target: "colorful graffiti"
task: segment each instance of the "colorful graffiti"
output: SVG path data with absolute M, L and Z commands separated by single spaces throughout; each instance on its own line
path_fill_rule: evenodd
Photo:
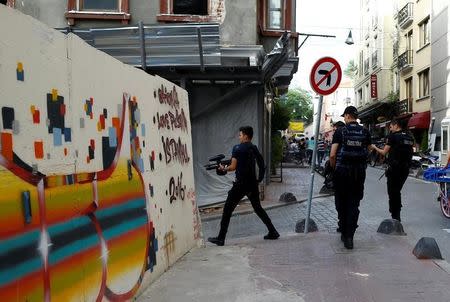
M 199 237 L 200 224 L 193 187 L 192 151 L 187 93 L 172 83 L 125 65 L 99 52 L 78 39 L 63 35 L 18 13 L 11 14 L 0 6 L 0 23 L 7 22 L 16 29 L 17 34 L 9 35 L 0 25 L 0 66 L 0 80 L 4 89 L 0 90 L 0 293 L 0 301 L 128 301 L 134 299 L 139 289 L 153 281 L 180 257 L 196 244 Z M 156 121 L 157 115 L 164 116 L 164 120 Z
M 112 157 L 100 172 L 80 174 L 48 176 L 38 173 L 32 173 L 29 167 L 3 144 L 0 160 L 0 176 L 3 181 L 8 181 L 10 190 L 0 196 L 2 208 L 0 223 L 0 289 L 2 300 L 9 301 L 17 300 L 38 301 L 62 301 L 81 292 L 85 295 L 98 301 L 105 297 L 112 301 L 130 299 L 136 292 L 146 271 L 152 270 L 156 263 L 156 253 L 158 249 L 158 242 L 153 224 L 148 218 L 144 185 L 139 169 L 133 162 L 131 169 L 134 177 L 130 177 L 126 159 L 119 157 L 123 138 L 127 96 L 124 95 L 122 115 L 119 119 L 120 127 L 115 128 L 118 134 L 116 146 L 104 145 L 103 156 Z M 7 109 L 3 115 L 4 129 L 10 129 L 15 111 Z M 128 286 L 124 286 L 122 275 L 126 270 Z M 60 120 L 49 124 L 63 126 L 64 122 Z M 25 223 L 24 227 L 24 209 L 28 209 Z M 16 200 L 22 195 L 22 203 Z M 49 126 L 49 132 L 55 129 Z

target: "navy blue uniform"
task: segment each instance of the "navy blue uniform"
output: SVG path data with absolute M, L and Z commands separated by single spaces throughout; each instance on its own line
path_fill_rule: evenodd
M 250 142 L 247 142 L 234 146 L 231 157 L 237 159 L 236 175 L 236 179 L 231 189 L 228 193 L 228 196 L 224 206 L 221 222 L 221 226 L 219 234 L 217 238 L 220 240 L 225 240 L 226 235 L 232 214 L 239 202 L 246 195 L 250 201 L 255 212 L 264 223 L 268 229 L 270 233 L 277 233 L 277 232 L 265 210 L 261 206 L 259 195 L 258 183 L 263 180 L 265 170 L 264 161 L 257 147 Z M 259 173 L 257 178 L 256 171 L 255 163 L 258 163 Z
M 352 122 L 343 127 L 338 128 L 334 134 L 332 144 L 340 144 L 337 152 L 336 167 L 333 178 L 335 193 L 335 202 L 339 220 L 338 224 L 343 235 L 349 237 L 353 237 L 356 229 L 359 216 L 359 205 L 364 193 L 364 184 L 366 176 L 368 148 L 371 142 L 370 132 L 355 122 Z
M 387 157 L 388 169 L 386 170 L 387 184 L 387 188 L 389 199 L 389 210 L 393 219 L 401 221 L 400 214 L 402 205 L 401 200 L 401 190 L 408 176 L 413 152 L 414 138 L 404 131 L 397 131 L 388 135 L 386 139 L 386 145 L 391 146 Z

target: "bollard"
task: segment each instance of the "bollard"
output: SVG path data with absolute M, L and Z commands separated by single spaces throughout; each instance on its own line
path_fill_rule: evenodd
M 407 234 L 405 233 L 402 225 L 401 222 L 395 219 L 384 219 L 386 220 L 382 221 L 378 228 L 377 232 L 380 233 L 391 235 L 395 235 L 406 236 Z
M 418 242 L 414 248 L 412 252 L 418 259 L 443 259 L 439 248 L 434 238 L 428 237 L 422 237 Z
M 281 194 L 279 200 L 279 201 L 284 202 L 288 202 L 288 203 L 292 202 L 296 202 L 297 200 L 294 194 L 289 192 L 284 192 L 286 193 Z
M 305 225 L 306 219 L 302 219 L 296 223 L 295 230 L 296 233 L 304 233 L 305 231 Z M 318 228 L 315 222 L 312 218 L 309 219 L 308 228 L 308 232 L 317 232 L 318 230 Z

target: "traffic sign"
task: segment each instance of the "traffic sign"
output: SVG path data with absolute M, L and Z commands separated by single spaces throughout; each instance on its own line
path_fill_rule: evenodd
M 339 64 L 334 58 L 329 57 L 325 57 L 320 59 L 313 65 L 310 76 L 310 82 L 311 86 L 315 92 L 321 95 L 328 95 L 334 92 L 338 87 L 341 81 L 342 76 L 342 72 L 341 68 Z

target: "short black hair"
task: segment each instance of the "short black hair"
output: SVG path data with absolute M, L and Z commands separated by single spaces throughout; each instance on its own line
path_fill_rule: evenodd
M 239 128 L 240 133 L 241 132 L 245 135 L 247 135 L 249 139 L 252 139 L 253 137 L 253 128 L 250 126 L 243 126 Z
M 399 126 L 402 130 L 404 129 L 405 125 L 404 121 L 397 118 L 393 118 L 390 122 L 390 125 L 395 125 Z

